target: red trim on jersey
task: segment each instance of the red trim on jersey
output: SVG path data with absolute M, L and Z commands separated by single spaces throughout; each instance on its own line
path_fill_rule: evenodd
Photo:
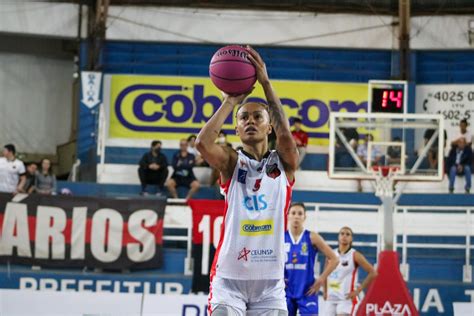
M 233 175 L 228 179 L 226 183 L 222 183 L 221 175 L 219 175 L 218 182 L 220 186 L 224 191 L 226 193 L 227 193 L 231 183 L 231 181 L 233 177 Z
M 212 297 L 212 282 L 216 273 L 216 268 L 220 251 L 225 237 L 225 226 L 226 216 L 228 208 L 228 200 L 226 196 L 225 203 L 223 219 L 223 222 L 221 226 L 221 230 L 220 239 L 215 253 L 213 262 L 211 267 L 210 276 L 210 287 L 208 299 L 208 308 L 209 316 L 210 316 L 212 312 L 211 303 L 210 304 Z M 232 177 L 224 186 L 224 190 L 228 190 L 229 187 L 231 182 Z
M 354 287 L 358 266 L 355 260 L 355 256 L 356 252 L 354 250 L 353 256 L 354 266 L 354 270 L 352 274 L 351 284 L 350 288 L 350 292 L 354 291 Z M 352 307 L 350 315 L 352 315 L 358 302 L 357 296 L 352 299 Z
M 290 205 L 292 194 L 292 188 L 294 184 L 295 180 L 294 178 L 293 180 L 290 184 L 286 186 L 286 198 L 284 210 L 284 231 L 287 231 L 288 222 L 287 224 L 288 210 Z
M 212 286 L 213 276 L 211 273 L 210 280 L 210 288 L 208 298 L 208 315 L 211 316 L 212 312 L 211 302 L 212 296 Z

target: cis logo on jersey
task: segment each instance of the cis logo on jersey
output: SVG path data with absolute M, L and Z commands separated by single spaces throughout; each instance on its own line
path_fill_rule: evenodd
M 241 227 L 240 231 L 240 235 L 245 236 L 273 235 L 273 222 L 272 218 L 267 220 L 247 220 L 241 221 L 240 226 Z
M 262 211 L 267 209 L 268 208 L 268 204 L 265 199 L 265 195 L 263 194 L 259 194 L 261 195 L 253 195 L 244 197 L 243 204 L 243 205 L 247 211 Z

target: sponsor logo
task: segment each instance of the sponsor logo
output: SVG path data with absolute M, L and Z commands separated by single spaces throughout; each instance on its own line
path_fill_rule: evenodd
M 162 76 L 111 75 L 110 92 L 108 96 L 110 113 L 110 136 L 124 138 L 154 138 L 158 131 L 163 139 L 174 139 L 177 133 L 184 136 L 193 133 L 198 133 L 203 126 L 221 105 L 222 101 L 220 94 L 209 78 L 191 77 Z M 296 115 L 302 118 L 302 124 L 310 135 L 310 144 L 324 145 L 328 144 L 328 124 L 330 112 L 365 112 L 367 108 L 367 86 L 358 84 L 296 81 L 283 81 L 277 83 L 281 98 L 282 106 L 289 118 Z M 231 142 L 237 140 L 235 133 L 235 115 L 229 115 L 224 122 L 223 129 L 228 133 Z M 266 102 L 263 91 L 259 89 L 246 100 L 250 102 Z M 315 99 L 313 92 L 317 90 L 325 92 Z M 92 95 L 95 101 L 96 95 L 89 93 L 91 89 L 86 89 L 88 99 Z M 99 79 L 93 83 L 100 83 Z M 98 93 L 96 88 L 93 93 Z
M 239 262 L 241 260 L 248 261 L 248 256 L 251 251 L 244 247 L 239 253 L 238 258 Z
M 248 171 L 239 168 L 238 171 L 238 182 L 244 184 L 246 184 L 247 172 Z
M 262 211 L 267 209 L 268 208 L 268 204 L 265 199 L 265 194 L 260 194 L 262 195 L 253 195 L 244 197 L 243 204 L 243 205 L 247 211 Z
M 297 254 L 298 253 L 294 252 L 292 254 L 292 263 L 294 264 L 298 262 Z
M 383 305 L 367 303 L 366 308 L 366 315 L 369 316 L 383 315 L 404 316 L 411 316 L 412 314 L 410 309 L 407 304 L 399 304 L 393 303 L 386 301 Z
M 246 221 L 241 221 L 241 226 L 240 235 L 247 236 L 270 235 L 274 234 L 273 233 L 273 220 L 244 220 Z
M 249 261 L 254 263 L 261 262 L 259 263 L 268 262 L 275 262 L 277 261 L 277 257 L 273 249 L 250 249 L 245 247 L 240 251 L 239 251 L 237 259 L 239 261 Z

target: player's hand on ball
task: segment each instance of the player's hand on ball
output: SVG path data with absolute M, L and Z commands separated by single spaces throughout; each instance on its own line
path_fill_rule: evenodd
M 324 280 L 318 279 L 317 279 L 309 289 L 306 294 L 308 296 L 313 295 L 319 292 L 320 288 L 323 286 Z
M 252 62 L 256 69 L 256 73 L 257 79 L 260 84 L 262 84 L 269 81 L 269 79 L 265 63 L 258 52 L 248 45 L 247 44 L 246 49 L 249 53 L 248 57 L 251 62 Z

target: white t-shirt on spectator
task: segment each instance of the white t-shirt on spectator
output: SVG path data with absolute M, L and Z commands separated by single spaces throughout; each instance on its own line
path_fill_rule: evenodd
M 461 133 L 457 134 L 455 138 L 454 139 L 456 140 L 462 137 L 465 138 L 467 144 L 472 143 L 472 135 L 470 131 L 465 131 L 467 132 L 463 134 Z
M 15 192 L 18 185 L 20 176 L 26 172 L 25 167 L 22 161 L 17 159 L 10 161 L 4 157 L 0 157 L 0 192 L 12 193 Z

